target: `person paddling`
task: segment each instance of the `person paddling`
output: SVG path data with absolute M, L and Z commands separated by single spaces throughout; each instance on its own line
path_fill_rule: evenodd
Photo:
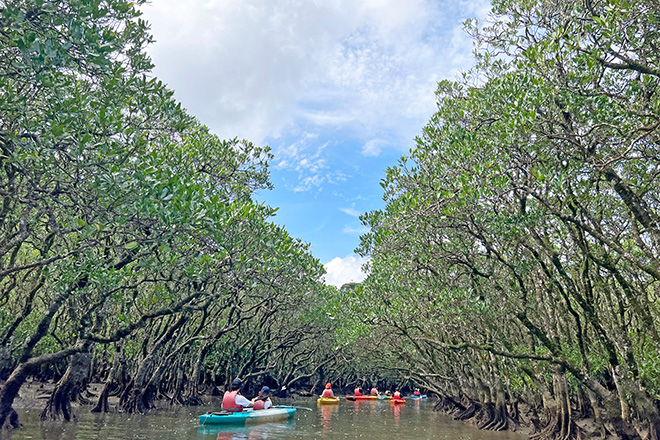
M 418 396 L 420 396 L 420 392 L 419 388 L 415 388 L 414 393 L 413 392 L 414 396 L 420 397 Z
M 376 386 L 373 386 L 371 390 L 370 389 L 370 394 L 373 396 L 377 396 L 379 394 L 378 391 L 378 390 Z
M 392 398 L 398 400 L 403 399 L 403 397 L 401 395 L 400 391 L 396 390 L 393 395 Z
M 223 397 L 222 406 L 222 410 L 230 412 L 241 412 L 245 408 L 251 406 L 251 402 L 241 394 L 242 385 L 242 381 L 238 378 L 231 383 L 230 391 L 226 391 Z
M 268 409 L 272 406 L 272 402 L 270 398 L 270 388 L 267 386 L 263 386 L 259 392 L 257 397 L 253 398 L 251 402 L 254 410 L 261 410 Z
M 331 383 L 327 383 L 325 386 L 325 388 L 321 396 L 321 397 L 328 398 L 333 398 L 335 397 L 332 389 L 331 388 Z
M 354 396 L 363 396 L 362 390 L 359 386 L 354 389 Z

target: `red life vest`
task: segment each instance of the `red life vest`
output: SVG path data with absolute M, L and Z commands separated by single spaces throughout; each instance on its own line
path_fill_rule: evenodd
M 329 398 L 333 397 L 332 393 L 333 394 L 331 389 L 325 389 L 322 394 L 322 395 L 320 396 Z
M 237 391 L 226 391 L 223 397 L 222 406 L 223 410 L 231 412 L 241 412 L 244 408 L 235 402 L 235 398 L 238 393 L 238 389 Z
M 420 392 L 416 390 L 415 389 L 414 394 L 415 396 L 419 396 L 420 394 Z
M 371 389 L 370 394 L 373 395 L 377 395 L 378 393 L 377 389 L 375 387 Z
M 260 399 L 259 399 L 254 403 L 253 408 L 253 410 L 261 410 L 265 409 L 265 401 Z
M 401 395 L 399 391 L 396 391 L 393 396 L 393 399 L 402 399 Z
M 359 388 L 355 388 L 354 393 L 355 396 L 361 396 L 363 395 L 360 390 Z

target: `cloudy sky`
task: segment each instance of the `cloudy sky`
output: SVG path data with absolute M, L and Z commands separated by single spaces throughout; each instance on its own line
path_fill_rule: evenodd
M 155 74 L 175 91 L 175 97 L 198 119 L 223 138 L 240 137 L 272 148 L 275 158 L 270 167 L 275 190 L 258 194 L 258 199 L 280 208 L 274 221 L 285 226 L 291 235 L 312 244 L 312 253 L 326 265 L 326 281 L 336 286 L 365 278 L 360 269 L 363 260 L 353 253 L 364 230 L 358 215 L 383 206 L 380 183 L 385 169 L 414 146 L 414 140 L 435 110 L 434 90 L 439 79 L 454 78 L 473 64 L 472 43 L 461 27 L 465 18 L 486 18 L 490 3 L 486 0 L 155 0 L 142 8 L 156 41 L 149 50 L 155 64 Z

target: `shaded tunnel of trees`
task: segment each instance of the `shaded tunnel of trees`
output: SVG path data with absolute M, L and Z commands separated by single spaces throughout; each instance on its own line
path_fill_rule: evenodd
M 369 259 L 367 280 L 340 290 L 322 283 L 323 267 L 305 244 L 271 221 L 277 209 L 256 201 L 255 192 L 271 189 L 268 170 L 270 150 L 239 139 L 221 140 L 181 107 L 164 84 L 150 74 L 152 66 L 143 48 L 152 40 L 137 8 L 145 1 L 64 1 L 10 0 L 0 2 L 0 426 L 12 429 L 20 425 L 13 403 L 27 379 L 57 383 L 42 412 L 42 419 L 73 420 L 72 401 L 87 403 L 92 411 L 108 412 L 112 396 L 124 412 L 145 412 L 160 402 L 192 406 L 236 377 L 252 383 L 317 392 L 327 380 L 339 387 L 416 384 L 437 397 L 437 409 L 491 431 L 529 426 L 535 439 L 623 438 L 657 440 L 660 436 L 660 276 L 659 155 L 660 5 L 656 0 L 495 0 L 489 23 L 465 23 L 476 45 L 477 65 L 458 80 L 439 82 L 437 93 L 438 110 L 418 137 L 415 148 L 384 173 L 384 208 L 361 216 L 368 229 L 357 252 Z M 89 393 L 90 382 L 103 383 L 100 393 Z

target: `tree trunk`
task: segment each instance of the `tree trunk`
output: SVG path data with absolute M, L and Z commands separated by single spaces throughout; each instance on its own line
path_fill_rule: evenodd
M 0 429 L 14 429 L 21 426 L 18 419 L 18 415 L 13 408 L 13 402 L 19 391 L 29 375 L 29 370 L 24 363 L 14 370 L 8 379 L 0 390 Z
M 105 381 L 104 386 L 99 396 L 95 407 L 90 411 L 94 413 L 101 412 L 105 413 L 109 412 L 108 398 L 112 389 L 117 385 L 115 378 L 122 362 L 123 362 L 123 344 L 118 342 L 115 346 L 115 354 L 112 366 Z
M 71 400 L 75 400 L 78 395 L 86 388 L 89 372 L 91 365 L 91 354 L 89 351 L 92 343 L 77 341 L 84 346 L 83 351 L 75 354 L 70 358 L 67 370 L 54 389 L 44 409 L 41 414 L 41 420 L 61 420 L 70 421 L 75 418 L 71 411 Z
M 577 426 L 572 418 L 570 401 L 567 382 L 565 372 L 562 367 L 554 365 L 552 368 L 553 372 L 553 384 L 554 398 L 551 397 L 547 399 L 548 422 L 542 430 L 530 436 L 531 440 L 580 440 L 585 438 L 584 432 Z

